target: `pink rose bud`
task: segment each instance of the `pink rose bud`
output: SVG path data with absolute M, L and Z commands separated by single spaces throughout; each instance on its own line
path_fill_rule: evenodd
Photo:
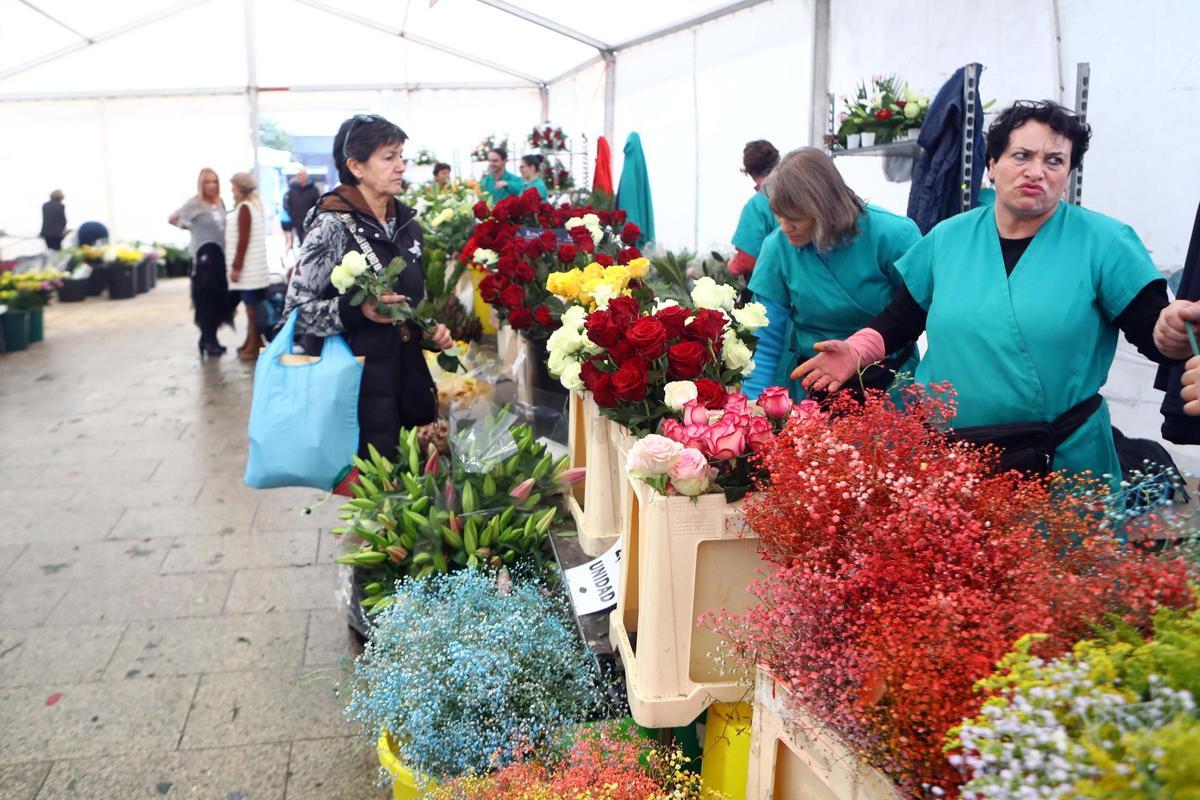
M 750 409 L 747 396 L 742 393 L 732 393 L 727 396 L 724 406 L 725 411 L 731 411 L 740 415 L 742 414 L 749 415 Z
M 510 491 L 510 496 L 521 501 L 528 499 L 535 484 L 534 478 L 527 478 Z
M 774 430 L 771 421 L 764 417 L 753 417 L 749 422 L 747 438 L 749 447 L 753 451 L 770 442 L 774 435 Z
M 684 406 L 683 413 L 683 421 L 685 425 L 707 425 L 709 421 L 708 410 L 697 401 L 690 401 Z
M 667 418 L 661 424 L 661 434 L 667 438 L 677 442 L 684 442 L 684 427 L 682 423 L 677 420 Z
M 574 467 L 566 470 L 560 475 L 559 480 L 563 485 L 573 485 L 582 481 L 586 474 L 586 467 Z
M 678 493 L 685 496 L 694 497 L 707 491 L 711 484 L 709 462 L 702 452 L 693 448 L 685 448 L 680 453 L 670 473 L 670 485 Z
M 792 406 L 789 389 L 779 386 L 773 386 L 765 389 L 760 395 L 757 401 L 757 405 L 762 408 L 767 417 L 773 420 L 779 420 L 785 418 L 791 410 Z
M 711 427 L 706 436 L 707 452 L 711 458 L 718 461 L 731 460 L 745 454 L 747 445 L 746 434 L 731 422 L 722 421 Z

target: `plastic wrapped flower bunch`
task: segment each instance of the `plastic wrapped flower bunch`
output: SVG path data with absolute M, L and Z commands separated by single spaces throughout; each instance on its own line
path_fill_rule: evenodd
M 1013 651 L 1000 662 L 1000 671 L 978 683 L 978 689 L 995 695 L 984 704 L 980 714 L 949 733 L 947 749 L 951 760 L 969 779 L 962 789 L 965 798 L 1148 798 L 1183 797 L 1200 785 L 1200 765 L 1194 756 L 1200 744 L 1200 719 L 1195 698 L 1200 689 L 1200 611 L 1183 612 L 1163 609 L 1155 616 L 1153 638 L 1146 639 L 1128 627 L 1100 639 L 1080 642 L 1071 653 L 1046 662 L 1030 653 L 1039 636 L 1024 636 Z
M 539 582 L 511 583 L 491 573 L 465 571 L 397 582 L 395 601 L 375 618 L 367 647 L 355 664 L 356 685 L 347 712 L 374 739 L 382 729 L 393 733 L 401 760 L 414 771 L 435 779 L 488 772 L 511 763 L 530 747 L 538 747 L 565 726 L 584 721 L 601 703 L 595 666 L 552 595 Z

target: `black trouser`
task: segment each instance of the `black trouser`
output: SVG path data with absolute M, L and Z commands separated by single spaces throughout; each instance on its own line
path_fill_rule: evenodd
M 221 324 L 232 324 L 233 314 L 237 304 L 235 295 L 231 295 L 228 289 L 225 261 L 223 250 L 215 243 L 206 243 L 199 248 L 194 261 L 191 279 L 191 295 L 194 311 L 194 320 L 201 333 L 201 343 L 217 345 L 217 330 Z
M 63 238 L 62 236 L 55 237 L 47 236 L 43 236 L 47 249 L 55 251 L 61 250 L 61 246 Z

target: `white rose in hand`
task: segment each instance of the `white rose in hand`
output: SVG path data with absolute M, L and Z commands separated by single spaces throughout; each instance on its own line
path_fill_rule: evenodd
M 364 256 L 360 253 L 356 251 L 349 251 L 343 258 L 340 265 L 351 277 L 355 278 L 363 274 L 368 269 L 368 264 Z
M 349 289 L 354 286 L 355 278 L 344 265 L 340 265 L 334 267 L 330 277 L 332 285 L 338 290 L 339 294 L 343 294 Z

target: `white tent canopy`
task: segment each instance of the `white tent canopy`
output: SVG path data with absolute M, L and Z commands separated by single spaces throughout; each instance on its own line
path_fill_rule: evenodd
M 1184 144 L 1200 120 L 1195 74 L 1200 8 L 1187 0 L 1158 0 L 1136 8 L 1112 0 L 1016 0 L 1003 6 L 925 1 L 887 6 L 867 0 L 783 0 L 551 3 L 546 0 L 187 0 L 171 5 L 144 0 L 101 5 L 77 0 L 0 0 L 0 138 L 9 189 L 0 200 L 0 227 L 14 234 L 36 234 L 39 205 L 52 188 L 65 191 L 70 223 L 100 218 L 121 238 L 178 240 L 164 217 L 192 192 L 198 168 L 213 165 L 223 178 L 254 163 L 255 115 L 272 118 L 292 133 L 331 135 L 342 118 L 364 111 L 382 113 L 407 129 L 411 150 L 425 146 L 465 173 L 471 148 L 488 133 L 508 138 L 517 151 L 531 126 L 549 117 L 594 159 L 596 137 L 608 133 L 618 176 L 622 144 L 630 131 L 640 132 L 650 172 L 659 241 L 668 248 L 726 246 L 750 184 L 739 173 L 741 146 L 750 139 L 768 138 L 782 150 L 818 142 L 825 126 L 825 93 L 844 94 L 870 75 L 895 72 L 929 95 L 968 60 L 984 64 L 981 93 L 1001 106 L 1015 99 L 1048 97 L 1072 103 L 1076 62 L 1092 64 L 1091 121 L 1096 130 L 1085 182 L 1084 203 L 1132 223 L 1166 268 L 1181 263 L 1195 207 L 1200 155 Z M 874 202 L 903 212 L 909 185 L 886 183 L 875 159 L 838 160 L 853 188 Z

